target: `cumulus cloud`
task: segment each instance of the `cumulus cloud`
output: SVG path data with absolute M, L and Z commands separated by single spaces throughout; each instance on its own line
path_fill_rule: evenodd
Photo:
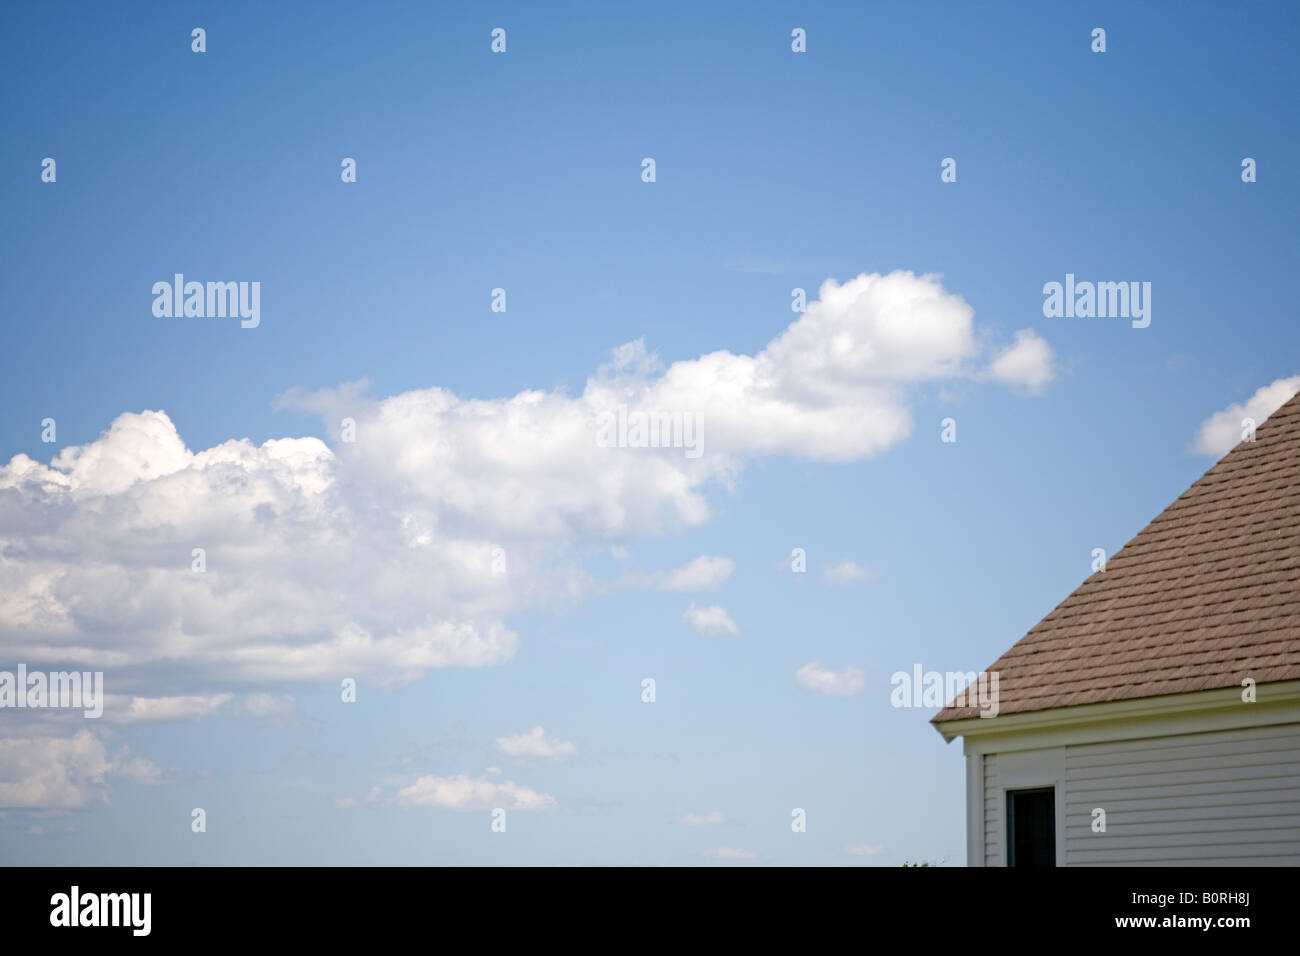
M 576 755 L 578 749 L 575 742 L 562 740 L 546 734 L 543 727 L 539 725 L 527 732 L 495 738 L 494 745 L 497 750 L 509 756 L 522 757 L 562 758 Z
M 1038 394 L 1056 376 L 1053 364 L 1053 353 L 1049 345 L 1031 329 L 1016 331 L 1013 343 L 995 356 L 989 367 L 989 376 L 996 382 Z
M 120 414 L 97 440 L 63 449 L 46 465 L 20 454 L 0 468 L 0 657 L 112 672 L 135 693 L 124 720 L 187 720 L 248 707 L 220 696 L 252 684 L 319 683 L 360 676 L 381 684 L 411 681 L 432 668 L 501 666 L 515 656 L 519 638 L 506 622 L 514 612 L 576 601 L 593 588 L 581 560 L 595 550 L 620 549 L 633 538 L 699 526 L 711 516 L 707 493 L 730 489 L 753 459 L 777 454 L 825 462 L 856 461 L 882 453 L 910 433 L 912 390 L 948 380 L 984 378 L 972 308 L 933 276 L 901 272 L 825 281 L 806 311 L 753 355 L 719 351 L 665 365 L 639 341 L 620 346 L 576 395 L 530 390 L 505 398 L 464 398 L 437 387 L 372 399 L 365 381 L 315 393 L 287 392 L 280 404 L 321 415 L 332 441 L 343 417 L 355 420 L 355 439 L 331 445 L 315 437 L 226 441 L 204 450 L 189 449 L 164 410 Z M 680 448 L 600 447 L 599 423 L 621 406 L 630 410 L 696 416 L 703 455 L 692 459 Z M 705 556 L 655 578 L 650 585 L 672 591 L 706 590 L 721 583 L 735 569 L 729 559 Z M 722 609 L 696 608 L 687 619 L 707 632 L 740 633 Z M 1025 385 L 1031 378 L 1007 373 L 1002 380 Z
M 492 543 L 446 535 L 434 547 L 418 540 L 418 516 L 345 491 L 337 457 L 318 439 L 271 440 L 258 447 L 240 439 L 194 454 L 184 447 L 165 413 L 121 415 L 103 437 L 86 447 L 64 449 L 47 468 L 19 455 L 0 472 L 0 649 L 16 659 L 49 660 L 94 669 L 160 666 L 187 667 L 208 680 L 315 681 L 362 675 L 406 681 L 433 667 L 498 665 L 513 657 L 517 639 L 499 617 L 509 604 L 507 588 L 491 570 Z M 192 718 L 221 703 L 189 696 L 134 703 L 127 719 Z M 191 551 L 202 547 L 202 571 Z
M 734 636 L 740 636 L 741 630 L 721 606 L 713 606 L 699 607 L 692 602 L 681 618 L 699 633 L 712 636 L 727 634 Z
M 393 806 L 405 808 L 432 808 L 466 812 L 490 810 L 497 808 L 533 812 L 542 812 L 555 809 L 557 805 L 554 797 L 507 781 L 499 783 L 482 777 L 474 778 L 463 774 L 452 777 L 422 776 L 409 786 L 399 790 L 389 802 Z
M 866 686 L 865 672 L 859 667 L 847 667 L 839 671 L 827 667 L 818 662 L 809 662 L 796 671 L 796 680 L 799 685 L 814 692 L 837 696 L 852 696 L 862 693 Z
M 653 588 L 666 591 L 682 592 L 714 590 L 731 576 L 736 566 L 733 560 L 721 557 L 701 556 L 674 570 L 650 574 L 642 573 L 629 573 L 619 582 L 623 587 L 644 588 Z
M 1213 414 L 1200 425 L 1195 442 L 1195 451 L 1208 456 L 1221 457 L 1238 444 L 1242 440 L 1243 420 L 1249 418 L 1258 425 L 1300 390 L 1300 375 L 1276 380 L 1260 388 L 1244 403 L 1231 404 L 1226 408 Z
M 825 576 L 831 583 L 844 583 L 868 580 L 874 576 L 871 570 L 851 560 L 846 560 L 830 565 L 825 568 Z
M 108 802 L 111 783 L 115 781 L 145 785 L 161 784 L 164 779 L 161 769 L 142 757 L 132 757 L 126 749 L 111 757 L 101 741 L 87 729 L 68 737 L 47 736 L 0 738 L 0 807 L 54 809 L 78 808 L 101 802 Z
M 720 811 L 715 810 L 706 814 L 694 813 L 688 813 L 680 819 L 681 823 L 688 826 L 701 826 L 716 825 L 724 823 L 726 819 L 725 815 Z
M 806 312 L 754 356 L 721 350 L 664 367 L 640 340 L 621 346 L 576 397 L 531 390 L 500 400 L 463 399 L 436 387 L 369 402 L 357 388 L 286 396 L 285 404 L 322 414 L 332 424 L 347 416 L 356 420 L 356 441 L 341 445 L 338 452 L 365 481 L 414 496 L 449 524 L 529 536 L 607 539 L 700 525 L 710 514 L 702 489 L 712 482 L 732 480 L 747 460 L 778 453 L 821 461 L 852 461 L 878 454 L 906 436 L 911 427 L 907 388 L 949 378 L 973 377 L 977 357 L 972 308 L 959 296 L 946 291 L 936 276 L 899 271 L 886 275 L 861 275 L 842 284 L 828 279 Z M 691 413 L 700 419 L 704 455 L 689 460 L 680 449 L 599 447 L 598 424 L 621 405 L 633 412 Z

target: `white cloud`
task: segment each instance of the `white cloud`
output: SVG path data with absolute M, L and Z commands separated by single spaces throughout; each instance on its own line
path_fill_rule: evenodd
M 518 640 L 499 618 L 511 603 L 506 585 L 491 569 L 492 543 L 445 533 L 435 548 L 416 543 L 419 516 L 341 487 L 340 463 L 318 439 L 274 440 L 258 446 L 235 440 L 197 454 L 184 449 L 169 419 L 161 412 L 122 415 L 97 443 L 62 451 L 49 469 L 18 455 L 0 474 L 0 565 L 0 656 L 60 662 L 95 669 L 182 667 L 208 681 L 320 681 L 355 675 L 409 681 L 429 668 L 500 664 L 512 658 Z M 133 703 L 126 719 L 191 719 L 221 704 L 191 696 Z M 204 548 L 206 571 L 192 571 L 192 548 Z M 514 565 L 527 568 L 526 548 Z
M 715 810 L 706 814 L 692 813 L 688 813 L 680 819 L 681 823 L 688 826 L 701 826 L 716 825 L 724 823 L 726 819 L 725 815 L 720 811 Z
M 131 756 L 125 749 L 111 758 L 100 740 L 87 730 L 82 730 L 69 737 L 18 737 L 0 738 L 0 807 L 53 809 L 84 807 L 94 803 L 108 801 L 110 785 L 114 780 L 133 784 L 152 785 L 164 782 L 161 770 L 145 758 Z
M 1243 419 L 1250 418 L 1258 425 L 1297 393 L 1300 389 L 1300 375 L 1288 378 L 1280 379 L 1260 388 L 1244 403 L 1234 404 L 1213 414 L 1200 425 L 1195 444 L 1195 452 L 1219 458 L 1242 441 Z
M 800 686 L 818 693 L 837 696 L 852 696 L 862 693 L 866 686 L 865 672 L 861 668 L 849 666 L 838 672 L 817 662 L 810 662 L 796 670 L 796 680 Z
M 728 558 L 708 556 L 701 556 L 674 570 L 652 574 L 640 573 L 631 573 L 624 576 L 620 583 L 623 587 L 644 588 L 654 588 L 666 591 L 681 592 L 714 590 L 731 576 L 736 566 L 734 561 Z
M 727 634 L 738 637 L 741 633 L 739 628 L 723 608 L 719 606 L 699 607 L 692 602 L 681 618 L 699 633 L 712 636 Z
M 436 387 L 376 401 L 364 400 L 357 388 L 284 396 L 285 404 L 322 414 L 333 428 L 343 416 L 357 420 L 357 440 L 337 448 L 351 471 L 370 485 L 413 497 L 446 521 L 500 534 L 607 540 L 703 523 L 710 513 L 700 489 L 711 482 L 732 480 L 748 459 L 779 453 L 821 461 L 852 461 L 880 453 L 907 435 L 911 427 L 907 388 L 949 378 L 973 378 L 977 352 L 971 306 L 943 288 L 938 278 L 900 271 L 885 275 L 861 275 L 842 284 L 828 279 L 807 311 L 754 355 L 718 351 L 663 367 L 640 341 L 616 348 L 612 362 L 589 379 L 579 397 L 531 390 L 505 399 L 463 399 Z M 703 458 L 686 460 L 682 449 L 603 448 L 596 445 L 597 423 L 621 404 L 632 410 L 696 413 L 702 424 Z
M 163 410 L 121 414 L 95 441 L 62 449 L 46 466 L 22 454 L 0 467 L 0 658 L 113 671 L 139 694 L 125 707 L 126 721 L 183 720 L 261 706 L 223 698 L 251 684 L 325 683 L 356 676 L 378 684 L 411 681 L 432 668 L 500 666 L 515 657 L 519 638 L 505 623 L 515 612 L 577 601 L 594 587 L 581 562 L 589 552 L 623 549 L 634 537 L 699 526 L 711 516 L 706 491 L 731 488 L 749 461 L 772 454 L 839 463 L 881 454 L 911 431 L 910 394 L 918 387 L 983 376 L 972 308 L 933 276 L 901 272 L 824 282 L 808 309 L 754 355 L 719 351 L 663 366 L 639 341 L 620 346 L 576 395 L 531 390 L 500 398 L 464 398 L 434 387 L 374 400 L 361 382 L 313 394 L 286 392 L 281 404 L 320 413 L 332 437 L 345 416 L 356 421 L 356 440 L 331 447 L 316 437 L 226 441 L 204 450 L 189 449 Z M 621 404 L 635 410 L 692 412 L 700 421 L 703 456 L 689 460 L 680 449 L 598 447 L 597 422 Z M 705 556 L 655 579 L 653 586 L 676 591 L 716 588 L 735 568 L 729 559 Z M 687 617 L 698 627 L 733 634 L 740 631 L 721 608 L 698 608 Z M 203 548 L 206 571 L 191 571 L 192 549 Z M 504 552 L 508 574 L 493 558 Z M 177 686 L 203 689 L 176 696 Z
M 559 758 L 577 755 L 578 749 L 575 742 L 562 740 L 546 734 L 543 727 L 539 725 L 530 731 L 513 735 L 496 738 L 494 745 L 497 750 L 509 756 L 524 757 Z
M 989 375 L 995 381 L 1012 387 L 1021 388 L 1033 393 L 1039 393 L 1054 378 L 1053 353 L 1049 345 L 1031 329 L 1016 331 L 1014 343 L 1002 351 L 994 358 L 989 367 Z
M 333 799 L 333 806 L 337 809 L 356 809 L 360 804 L 354 797 L 341 797 Z
M 757 859 L 759 855 L 756 851 L 725 847 L 721 847 L 706 851 L 701 855 L 719 860 L 734 861 L 752 861 Z
M 835 564 L 825 567 L 825 576 L 831 583 L 843 583 L 861 581 L 867 581 L 875 575 L 869 568 L 862 566 L 851 560 L 845 560 Z
M 118 723 L 151 723 L 193 721 L 219 714 L 259 718 L 279 726 L 297 714 L 293 695 L 258 692 L 240 696 L 227 692 L 217 694 L 158 697 L 129 697 L 107 694 L 104 715 L 108 721 Z
M 0 738 L 0 806 L 15 808 L 73 808 L 107 800 L 107 778 L 111 765 L 102 745 L 89 731 L 82 730 L 71 738 Z
M 165 776 L 160 768 L 146 758 L 137 756 L 132 757 L 124 753 L 113 761 L 111 768 L 112 775 L 126 782 L 144 786 L 156 786 L 165 782 Z
M 105 710 L 105 716 L 112 720 L 123 722 L 152 722 L 193 721 L 217 712 L 235 696 L 231 692 L 211 695 L 195 695 L 151 698 L 141 697 L 124 698 L 109 696 Z
M 462 774 L 454 777 L 423 776 L 407 787 L 400 789 L 390 802 L 394 806 L 406 808 L 434 808 L 466 812 L 492 810 L 498 807 L 509 810 L 540 812 L 556 809 L 555 797 L 507 781 L 499 783 L 483 778 L 473 778 Z
M 851 843 L 844 846 L 844 852 L 851 855 L 862 856 L 871 856 L 883 854 L 886 849 L 882 846 L 871 845 L 859 843 Z

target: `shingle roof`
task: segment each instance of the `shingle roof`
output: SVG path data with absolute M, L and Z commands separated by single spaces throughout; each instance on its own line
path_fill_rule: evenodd
M 999 673 L 999 715 L 1240 685 L 1247 676 L 1259 683 L 1300 678 L 1300 398 L 1298 394 L 1257 427 L 1255 441 L 1236 446 L 988 669 Z M 932 719 L 937 722 L 978 716 L 978 708 L 949 706 Z

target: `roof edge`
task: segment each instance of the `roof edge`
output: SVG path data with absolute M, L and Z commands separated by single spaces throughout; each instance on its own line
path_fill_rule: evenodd
M 1159 716 L 1170 716 L 1199 711 L 1220 710 L 1242 705 L 1241 685 L 1206 690 L 1102 702 L 1008 714 L 990 718 L 974 717 L 931 723 L 948 743 L 958 736 L 977 737 L 1044 729 L 1058 729 L 1081 725 Z M 1257 699 L 1255 705 L 1300 703 L 1300 679 L 1256 684 Z

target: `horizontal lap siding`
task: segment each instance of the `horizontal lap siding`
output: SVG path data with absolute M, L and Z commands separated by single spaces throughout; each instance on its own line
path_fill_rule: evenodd
M 1001 797 L 998 789 L 997 772 L 997 756 L 993 754 L 986 754 L 983 760 L 985 859 L 985 866 L 1001 866 L 1005 865 L 1001 852 L 1001 839 L 998 812 Z
M 1300 865 L 1300 724 L 1066 747 L 1066 865 Z M 1092 832 L 1092 810 L 1099 807 L 1106 811 L 1106 833 Z

